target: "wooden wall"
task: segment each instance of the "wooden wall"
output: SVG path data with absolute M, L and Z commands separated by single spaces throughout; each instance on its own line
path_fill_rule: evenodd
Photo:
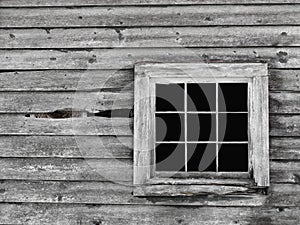
M 294 225 L 300 223 L 300 23 L 300 2 L 296 0 L 241 0 L 239 5 L 233 0 L 109 0 L 0 0 L 0 203 L 0 224 L 40 224 L 89 225 L 112 224 L 223 224 Z M 140 61 L 159 62 L 268 62 L 270 69 L 270 147 L 271 185 L 268 196 L 255 192 L 250 195 L 234 194 L 216 196 L 162 197 L 137 198 L 132 196 L 132 151 L 131 110 L 133 102 L 133 65 Z M 82 142 L 86 151 L 82 152 Z M 101 176 L 102 171 L 108 176 Z

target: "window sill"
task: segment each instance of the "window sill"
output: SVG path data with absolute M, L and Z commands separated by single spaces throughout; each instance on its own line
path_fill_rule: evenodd
M 179 197 L 198 196 L 221 195 L 223 196 L 228 195 L 245 195 L 250 194 L 257 193 L 257 188 L 246 187 L 240 186 L 235 186 L 213 185 L 145 185 L 134 188 L 134 196 L 141 197 Z
M 260 192 L 264 188 L 255 186 L 252 179 L 211 179 L 207 178 L 195 179 L 191 178 L 187 179 L 163 178 L 151 178 L 145 185 L 137 186 L 135 187 L 133 192 L 134 196 L 141 197 L 170 197 L 205 196 L 209 196 L 213 195 L 220 196 L 226 196 L 247 195 L 256 194 Z

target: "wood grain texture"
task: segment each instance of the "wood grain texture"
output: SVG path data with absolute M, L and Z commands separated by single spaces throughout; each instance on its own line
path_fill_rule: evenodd
M 54 69 L 132 69 L 134 64 L 141 62 L 159 62 L 163 63 L 170 62 L 214 62 L 231 63 L 235 62 L 244 63 L 249 63 L 260 62 L 269 63 L 270 68 L 300 68 L 300 50 L 297 48 L 148 48 L 138 48 L 136 49 L 98 49 L 89 51 L 83 50 L 72 50 L 72 51 L 58 50 L 0 50 L 0 69 L 5 70 L 9 69 L 15 70 Z
M 256 193 L 252 193 L 247 196 L 240 193 L 232 193 L 232 195 L 206 196 L 192 195 L 186 195 L 187 199 L 167 198 L 169 194 L 161 194 L 165 198 L 157 199 L 157 203 L 154 198 L 139 198 L 132 195 L 133 188 L 129 182 L 127 185 L 115 184 L 108 182 L 87 182 L 83 181 L 79 182 L 35 181 L 7 181 L 0 183 L 0 189 L 2 192 L 0 195 L 0 200 L 6 202 L 17 202 L 64 203 L 74 203 L 97 204 L 105 204 L 140 205 L 176 205 L 176 204 L 200 206 L 260 206 L 265 204 L 267 200 L 267 196 L 261 195 Z M 215 188 L 222 189 L 243 190 L 248 188 L 242 187 L 244 188 L 220 186 Z M 289 198 L 286 202 L 291 204 L 291 200 L 295 198 Z M 12 195 L 13 192 L 17 192 L 19 194 Z M 155 188 L 157 184 L 152 187 Z
M 190 78 L 192 79 L 211 78 L 242 78 L 240 79 L 267 76 L 268 72 L 267 64 L 261 63 L 202 63 L 181 62 L 177 63 L 141 63 L 137 65 L 142 72 L 147 76 L 158 79 L 162 78 L 167 79 L 174 79 L 172 78 L 184 79 L 186 80 Z
M 285 90 L 296 91 L 300 91 L 300 71 L 298 70 L 278 70 L 274 69 L 273 71 L 272 69 L 268 71 L 270 71 L 269 82 L 269 86 L 270 90 Z
M 117 118 L 93 117 L 73 118 L 61 119 L 39 118 L 26 117 L 25 115 L 19 114 L 5 114 L 0 117 L 0 134 L 11 134 L 9 135 L 17 134 L 21 135 L 24 134 L 47 135 L 132 135 L 132 119 L 126 118 Z
M 280 93 L 279 92 L 275 93 L 270 93 L 269 97 L 269 101 L 270 113 L 300 113 L 300 93 L 290 93 L 284 92 Z
M 4 28 L 29 27 L 93 27 L 130 26 L 186 26 L 231 25 L 297 25 L 300 18 L 300 6 L 296 5 L 286 5 L 283 10 L 281 5 L 261 5 L 257 6 L 251 5 L 232 5 L 228 6 L 220 5 L 204 5 L 200 6 L 169 6 L 163 7 L 159 6 L 139 7 L 110 7 L 56 8 L 49 10 L 49 8 L 2 8 L 0 16 L 0 27 Z
M 107 180 L 132 182 L 132 160 L 122 159 L 71 159 L 49 158 L 1 158 L 0 160 L 2 165 L 0 179 L 5 179 L 9 180 L 13 179 L 22 180 L 59 180 L 82 181 L 107 181 Z M 300 168 L 300 162 L 271 162 L 270 164 L 271 172 L 271 183 L 290 183 L 299 184 Z
M 76 93 L 60 92 L 0 92 L 0 104 L 1 106 L 0 113 L 29 113 L 52 112 L 57 110 L 68 109 L 91 112 L 91 113 L 106 110 L 121 109 L 129 111 L 122 116 L 130 117 L 130 109 L 133 108 L 134 102 L 132 90 L 121 91 L 118 90 L 113 92 L 76 92 Z M 269 94 L 270 104 L 270 113 L 300 113 L 300 93 L 284 92 L 272 92 Z
M 152 205 L 157 203 L 151 201 L 151 198 L 137 198 L 132 195 L 133 188 L 130 185 L 116 184 L 108 182 L 82 181 L 26 181 L 6 180 L 1 182 L 0 183 L 0 200 L 3 202 L 24 202 L 28 203 L 32 202 L 47 203 L 71 203 L 106 204 L 141 204 Z M 225 195 L 208 197 L 202 196 L 194 196 L 194 202 L 186 202 L 186 205 L 191 204 L 197 205 L 219 206 L 234 205 L 239 206 L 246 205 L 250 203 L 255 204 L 260 204 L 266 206 L 285 206 L 294 207 L 300 204 L 300 193 L 299 184 L 272 184 L 269 190 L 269 195 L 265 196 L 263 195 L 251 194 L 237 197 L 238 193 L 232 194 L 232 196 L 223 196 Z M 162 205 L 175 204 L 180 202 L 184 204 L 184 199 L 169 198 L 165 201 L 161 200 L 160 204 Z M 244 190 L 240 187 L 236 187 L 236 189 Z M 186 196 L 189 201 L 190 196 Z M 191 190 L 194 187 L 190 186 Z M 156 184 L 152 187 L 155 188 Z M 173 186 L 179 188 L 179 186 Z
M 281 183 L 295 183 L 299 184 L 300 182 L 300 165 L 299 161 L 294 161 L 290 162 L 288 161 L 284 162 L 276 161 L 274 162 L 270 162 L 271 180 L 271 182 L 274 182 L 274 180 L 278 181 Z
M 273 159 L 288 159 L 299 160 L 300 158 L 300 139 L 298 138 L 270 138 L 270 158 Z
M 211 185 L 206 186 L 190 185 L 170 185 L 164 186 L 160 185 L 156 185 L 139 187 L 135 189 L 136 195 L 157 197 L 162 196 L 185 197 L 192 196 L 205 196 L 210 194 L 210 192 L 213 192 L 220 196 L 231 198 L 233 199 L 235 195 L 247 195 L 257 199 L 258 204 L 260 199 L 262 206 L 289 206 L 294 207 L 299 205 L 300 199 L 298 196 L 300 191 L 299 184 L 273 184 L 269 189 L 269 195 L 267 196 L 254 197 L 255 190 L 250 188 L 237 186 L 217 186 Z
M 132 158 L 132 144 L 133 140 L 132 136 L 125 137 L 119 136 L 118 137 L 112 136 L 0 136 L 0 157 L 19 157 L 24 158 L 28 157 L 45 158 L 57 157 L 66 158 L 109 158 L 113 157 L 118 158 Z M 296 160 L 300 160 L 300 138 L 286 138 L 270 137 L 270 159 Z
M 279 115 L 273 115 L 275 116 L 270 116 L 270 135 L 273 136 L 295 136 L 295 137 L 300 135 L 300 116 L 298 115 L 288 115 L 283 117 Z
M 72 204 L 68 205 L 56 204 L 24 204 L 20 205 L 8 204 L 2 204 L 0 209 L 0 224 L 34 224 L 41 225 L 49 223 L 71 225 L 77 224 L 92 225 L 98 224 L 119 225 L 128 224 L 137 225 L 141 224 L 150 225 L 157 225 L 164 224 L 168 225 L 179 224 L 192 224 L 215 225 L 217 220 L 219 225 L 225 225 L 243 224 L 247 225 L 253 224 L 260 225 L 272 224 L 281 225 L 295 225 L 299 220 L 300 209 L 298 207 L 290 208 L 278 208 L 232 207 L 225 208 L 223 207 L 191 207 L 161 206 L 118 206 L 76 205 Z
M 165 0 L 109 0 L 0 0 L 0 70 L 12 70 L 0 72 L 0 112 L 14 114 L 0 114 L 0 224 L 76 224 L 80 225 L 117 224 L 206 224 L 210 225 L 221 224 L 296 225 L 300 220 L 300 192 L 300 141 L 299 118 L 300 64 L 300 30 L 298 26 L 300 17 L 300 2 L 296 0 L 243 0 L 238 2 L 231 0 Z M 90 111 L 131 108 L 133 100 L 133 65 L 143 61 L 158 62 L 265 62 L 270 64 L 270 157 L 271 183 L 268 196 L 257 193 L 242 194 L 238 192 L 248 187 L 235 187 L 229 191 L 218 187 L 220 196 L 193 196 L 199 194 L 191 187 L 180 187 L 188 196 L 184 198 L 170 197 L 170 193 L 164 193 L 165 197 L 136 198 L 132 194 L 133 167 L 132 158 L 132 118 L 121 118 L 89 117 L 56 119 L 46 118 L 34 118 L 34 113 L 52 112 L 59 109 L 74 108 Z M 74 90 L 79 100 L 74 106 Z M 110 180 L 117 180 L 125 185 L 108 182 Z M 117 102 L 112 102 L 115 97 L 120 97 Z M 232 196 L 224 195 L 233 192 Z
M 34 157 L 49 158 L 53 157 L 68 158 L 128 158 L 132 159 L 132 136 L 125 137 L 117 136 L 0 136 L 0 157 Z
M 74 93 L 60 92 L 50 92 L 45 93 L 41 92 L 25 92 L 21 93 L 11 92 L 8 93 L 4 92 L 0 93 L 0 101 L 1 107 L 0 112 L 25 112 L 52 112 L 56 110 L 67 109 L 80 110 L 78 111 L 97 112 L 102 110 L 123 109 L 129 109 L 128 112 L 127 117 L 129 117 L 129 111 L 133 106 L 133 94 L 130 92 L 116 91 L 118 92 L 103 92 L 78 92 Z
M 21 114 L 2 114 L 0 117 L 0 134 L 11 135 L 17 134 L 21 135 L 99 135 L 132 135 L 132 119 L 128 118 L 103 118 L 98 117 L 76 118 L 60 119 L 38 118 L 26 117 Z M 270 136 L 286 136 L 295 137 L 300 136 L 299 123 L 300 119 L 300 115 L 270 115 Z
M 225 196 L 236 195 L 250 195 L 257 192 L 253 188 L 225 185 L 227 186 L 219 185 L 193 185 L 145 185 L 134 188 L 134 195 L 143 197 L 147 196 L 148 197 L 159 197 L 163 196 L 172 197 L 181 197 L 196 196 L 219 195 Z
M 208 4 L 295 4 L 300 3 L 296 0 L 242 0 L 238 1 L 232 0 L 163 0 L 165 1 L 159 0 L 110 0 L 66 0 L 62 1 L 58 0 L 0 0 L 0 7 L 28 7 L 61 6 L 110 6 L 115 5 L 113 6 L 128 5 L 163 5 L 161 6 L 168 5 L 178 5 L 183 4 L 181 5 Z
M 129 89 L 133 89 L 133 70 L 47 70 L 45 71 L 31 71 L 3 72 L 0 73 L 0 91 L 78 91 L 82 90 L 87 91 L 120 91 Z
M 80 90 L 89 91 L 95 90 L 98 91 L 102 90 L 104 91 L 109 90 L 114 91 L 121 90 L 128 91 L 132 90 L 133 80 L 133 70 L 46 70 L 42 71 L 28 71 L 6 72 L 2 71 L 0 74 L 0 91 L 82 91 Z M 269 89 L 272 91 L 300 91 L 300 70 L 287 70 L 269 69 Z
M 77 180 L 86 181 L 90 180 L 99 181 L 132 181 L 132 160 L 122 159 L 69 159 L 49 158 L 45 159 L 37 158 L 18 159 L 8 158 L 1 158 L 0 179 L 15 179 L 44 180 Z
M 139 66 L 135 66 L 134 71 L 134 111 L 134 148 L 133 146 L 134 154 L 134 184 L 139 185 L 144 184 L 151 176 L 151 163 L 152 165 L 151 156 L 153 154 L 154 138 L 155 132 L 153 131 L 154 123 L 153 117 L 154 113 L 153 97 L 152 92 L 152 85 L 150 82 L 150 77 L 145 75 L 144 70 Z
M 247 27 L 240 26 L 236 27 L 187 27 L 143 28 L 117 28 L 113 29 L 97 28 L 58 29 L 0 29 L 0 48 L 29 48 L 33 49 L 44 48 L 107 48 L 112 47 L 116 48 L 120 47 L 124 48 L 137 47 L 230 47 L 249 47 L 260 46 L 264 47 L 268 46 L 272 47 L 279 46 L 300 46 L 300 28 L 297 26 L 275 26 Z
M 82 181 L 125 181 L 132 182 L 133 168 L 131 159 L 75 159 L 53 158 L 0 158 L 1 165 L 3 165 L 0 170 L 0 179 L 15 180 L 13 179 L 24 180 L 59 180 Z M 281 161 L 270 162 L 271 178 L 271 183 L 290 183 L 299 184 L 300 168 L 300 162 Z
M 258 186 L 264 186 L 268 187 L 270 185 L 269 170 L 269 106 L 269 102 L 268 98 L 269 94 L 268 89 L 268 77 L 254 77 L 253 80 L 251 92 L 252 93 L 248 92 L 250 101 L 249 113 L 250 113 L 248 122 L 250 131 L 249 134 L 249 144 L 250 154 L 252 158 L 251 166 L 253 169 L 253 175 L 254 179 Z

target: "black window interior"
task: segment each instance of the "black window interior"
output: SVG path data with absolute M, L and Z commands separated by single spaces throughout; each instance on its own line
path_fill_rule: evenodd
M 155 151 L 156 171 L 204 172 L 248 172 L 248 83 L 182 83 L 156 84 L 155 136 L 156 140 Z

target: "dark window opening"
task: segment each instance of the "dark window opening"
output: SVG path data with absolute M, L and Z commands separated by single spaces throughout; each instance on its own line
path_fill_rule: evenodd
M 248 166 L 249 162 L 248 155 L 248 83 L 171 83 L 169 84 L 156 84 L 156 88 L 155 141 L 156 145 L 155 149 L 156 171 L 206 172 L 248 172 Z

